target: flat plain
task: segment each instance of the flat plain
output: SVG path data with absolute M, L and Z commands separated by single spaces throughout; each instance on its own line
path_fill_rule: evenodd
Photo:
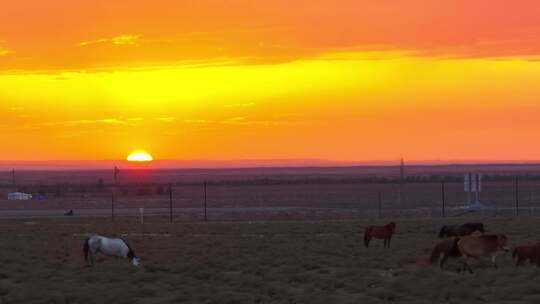
M 368 249 L 363 247 L 362 232 L 367 225 L 385 223 L 391 220 L 301 221 L 176 223 L 168 224 L 166 218 L 149 217 L 143 226 L 131 217 L 119 218 L 114 223 L 108 218 L 22 219 L 0 221 L 0 303 L 394 303 L 538 303 L 540 299 L 540 270 L 531 266 L 514 268 L 510 253 L 499 257 L 499 269 L 493 269 L 487 260 L 473 263 L 473 275 L 456 273 L 459 262 L 451 260 L 445 272 L 426 263 L 432 247 L 437 241 L 437 232 L 441 225 L 469 221 L 483 221 L 488 231 L 507 234 L 512 246 L 528 240 L 536 240 L 540 234 L 537 217 L 520 217 L 402 219 L 396 220 L 398 227 L 390 249 L 382 249 L 382 241 L 374 240 Z M 87 267 L 83 261 L 82 244 L 87 233 L 122 236 L 128 239 L 135 251 L 142 259 L 142 268 L 136 269 L 125 260 L 113 258 L 100 258 L 94 268 Z

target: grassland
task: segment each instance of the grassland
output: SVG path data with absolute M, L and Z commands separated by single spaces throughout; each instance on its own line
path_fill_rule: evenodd
M 133 218 L 123 218 L 114 223 L 106 219 L 89 218 L 20 220 L 2 220 L 0 226 L 0 303 L 359 303 L 538 303 L 540 299 L 540 271 L 534 267 L 515 268 L 509 254 L 500 258 L 498 270 L 492 269 L 487 261 L 474 264 L 475 273 L 471 275 L 456 274 L 457 262 L 452 260 L 444 272 L 425 263 L 431 247 L 437 242 L 436 233 L 441 224 L 462 222 L 471 219 L 398 220 L 398 232 L 390 249 L 382 249 L 382 242 L 374 241 L 369 249 L 363 248 L 361 232 L 366 225 L 378 223 L 370 221 L 215 223 L 181 223 L 167 224 L 165 219 L 155 217 L 148 220 L 143 227 Z M 85 267 L 81 247 L 85 234 L 90 232 L 127 237 L 138 255 L 142 258 L 143 266 L 138 270 L 124 260 L 102 257 L 94 268 Z M 536 238 L 540 233 L 536 217 L 474 219 L 484 221 L 489 232 L 501 232 L 507 234 L 512 244 Z

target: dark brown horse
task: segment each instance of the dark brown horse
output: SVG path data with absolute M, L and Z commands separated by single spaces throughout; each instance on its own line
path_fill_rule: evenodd
M 439 260 L 442 255 L 443 259 L 440 265 L 442 270 L 442 266 L 448 257 L 460 257 L 461 255 L 459 251 L 455 245 L 455 242 L 459 239 L 457 238 L 453 239 L 447 239 L 442 241 L 435 245 L 432 252 L 429 260 L 432 265 L 439 261 Z
M 485 232 L 483 223 L 466 223 L 462 225 L 451 225 L 443 226 L 440 230 L 439 234 L 439 238 L 450 237 L 455 237 L 466 236 L 478 231 L 483 234 Z
M 529 243 L 520 245 L 514 248 L 512 258 L 516 259 L 516 267 L 521 265 L 528 261 L 532 264 L 537 264 L 535 265 L 540 266 L 540 242 L 535 243 Z
M 493 234 L 491 235 L 471 236 L 466 236 L 454 239 L 454 246 L 465 260 L 463 263 L 463 270 L 468 269 L 470 273 L 472 273 L 472 269 L 469 264 L 469 259 L 472 258 L 478 259 L 482 257 L 491 257 L 491 260 L 494 267 L 497 268 L 496 259 L 497 256 L 500 251 L 508 252 L 509 250 L 507 244 L 507 236 L 500 234 Z M 446 262 L 446 257 L 444 257 L 440 264 L 442 269 L 445 260 Z
M 390 242 L 393 235 L 395 233 L 396 225 L 394 222 L 392 222 L 384 226 L 369 226 L 365 229 L 364 238 L 364 244 L 367 249 L 372 238 L 384 239 L 384 247 L 390 247 Z

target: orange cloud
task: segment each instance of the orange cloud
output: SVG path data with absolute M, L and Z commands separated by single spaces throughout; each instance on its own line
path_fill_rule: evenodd
M 139 45 L 140 37 L 140 35 L 131 35 L 125 34 L 127 35 L 121 35 L 113 37 L 109 39 L 101 39 L 88 41 L 84 41 L 79 43 L 80 46 L 87 46 L 105 43 L 110 43 L 114 45 Z
M 204 61 L 219 58 L 257 64 L 271 64 L 287 62 L 350 50 L 371 51 L 411 51 L 420 56 L 451 58 L 502 58 L 506 57 L 533 58 L 540 56 L 540 20 L 540 3 L 533 0 L 524 0 L 514 5 L 502 0 L 454 1 L 398 0 L 389 1 L 325 0 L 315 2 L 306 0 L 289 1 L 277 0 L 272 2 L 241 0 L 223 1 L 219 0 L 183 1 L 157 0 L 150 3 L 142 0 L 122 0 L 113 2 L 102 0 L 85 3 L 63 0 L 49 0 L 46 5 L 36 0 L 7 2 L 0 12 L 0 20 L 9 26 L 2 28 L 3 39 L 9 40 L 11 48 L 17 50 L 16 56 L 19 60 L 0 60 L 0 69 L 51 70 L 85 70 L 98 67 L 114 69 L 118 67 L 168 65 L 187 60 Z M 85 41 L 84 37 L 107 37 Z M 116 46 L 138 46 L 128 50 Z M 100 48 L 77 47 L 93 45 Z M 70 28 L 68 32 L 60 30 Z

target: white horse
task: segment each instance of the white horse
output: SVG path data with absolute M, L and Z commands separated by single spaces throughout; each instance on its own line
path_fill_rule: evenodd
M 135 266 L 139 266 L 140 260 L 136 255 L 128 243 L 124 240 L 120 238 L 109 238 L 97 235 L 93 235 L 85 240 L 83 247 L 84 254 L 86 262 L 90 261 L 90 265 L 93 265 L 96 256 L 98 252 L 100 252 L 106 255 L 120 257 L 129 259 L 131 263 Z

